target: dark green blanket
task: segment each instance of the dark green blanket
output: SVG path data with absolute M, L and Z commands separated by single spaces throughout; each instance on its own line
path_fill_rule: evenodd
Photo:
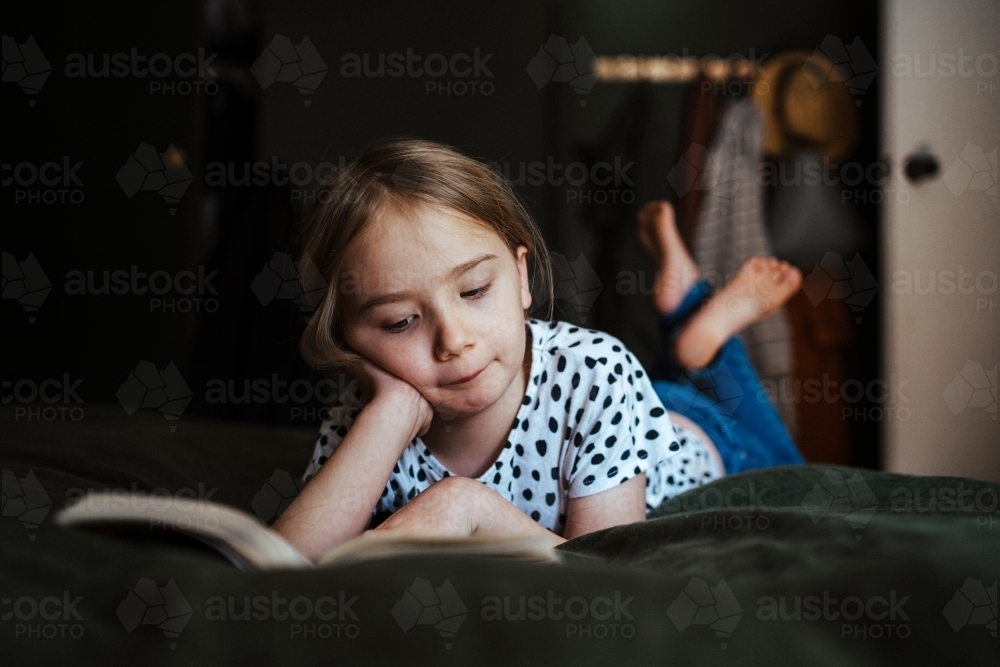
M 0 412 L 3 483 L 2 629 L 4 664 L 185 665 L 419 664 L 832 665 L 997 664 L 996 618 L 1000 541 L 999 485 L 967 479 L 907 476 L 827 466 L 786 467 L 740 474 L 690 492 L 659 508 L 647 521 L 591 534 L 565 544 L 566 562 L 561 565 L 472 557 L 415 558 L 309 571 L 242 572 L 208 552 L 186 546 L 55 527 L 52 514 L 86 489 L 156 490 L 151 498 L 180 494 L 231 504 L 270 521 L 295 492 L 294 483 L 311 454 L 314 427 L 272 427 L 188 418 L 170 422 L 151 409 L 126 417 L 121 409 L 88 407 L 81 421 L 31 421 L 9 409 Z

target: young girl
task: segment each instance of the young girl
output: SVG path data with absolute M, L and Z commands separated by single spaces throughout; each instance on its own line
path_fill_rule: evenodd
M 339 366 L 358 379 L 358 385 L 341 396 L 322 427 L 302 492 L 272 527 L 309 557 L 316 558 L 335 545 L 358 537 L 382 517 L 374 531 L 414 535 L 543 535 L 553 546 L 588 532 L 639 520 L 665 499 L 725 474 L 727 457 L 744 445 L 771 452 L 772 442 L 751 442 L 710 400 L 681 380 L 656 388 L 635 357 L 612 335 L 562 322 L 527 318 L 533 299 L 527 261 L 531 259 L 542 276 L 551 318 L 553 284 L 547 250 L 535 225 L 501 175 L 448 147 L 426 141 L 404 140 L 384 144 L 345 166 L 317 199 L 322 202 L 308 223 L 304 250 L 329 285 L 300 346 L 307 361 L 320 368 Z M 801 277 L 785 264 L 760 259 L 694 314 L 705 293 L 689 258 L 680 260 L 670 206 L 657 203 L 642 210 L 640 236 L 668 270 L 662 274 L 656 297 L 668 323 L 684 322 L 667 333 L 676 361 L 663 363 L 667 370 L 738 361 L 727 339 L 741 327 L 778 307 L 798 287 Z M 702 421 L 713 420 L 706 429 L 681 416 L 668 415 L 658 392 Z M 762 420 L 783 438 L 780 445 L 798 454 L 778 421 Z

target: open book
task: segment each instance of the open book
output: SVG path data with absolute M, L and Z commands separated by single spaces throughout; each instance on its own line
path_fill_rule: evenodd
M 284 539 L 248 513 L 226 505 L 187 498 L 172 498 L 161 504 L 148 495 L 104 492 L 91 492 L 72 505 L 60 511 L 55 518 L 57 525 L 102 528 L 123 528 L 156 531 L 172 531 L 191 537 L 212 547 L 241 569 L 306 568 L 314 564 Z M 560 554 L 549 546 L 543 536 L 513 537 L 426 538 L 385 535 L 377 531 L 367 531 L 361 536 L 334 547 L 318 560 L 318 565 L 338 565 L 410 555 L 459 554 L 514 557 L 546 562 L 560 562 Z

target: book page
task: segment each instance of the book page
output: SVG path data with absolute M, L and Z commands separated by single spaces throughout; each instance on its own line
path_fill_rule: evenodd
M 145 494 L 134 494 L 103 492 L 91 492 L 56 515 L 56 524 L 64 526 L 118 526 L 127 524 L 137 528 L 175 531 L 189 535 L 213 547 L 242 569 L 298 568 L 309 567 L 312 563 L 283 538 L 243 511 L 225 505 L 186 498 L 158 498 Z

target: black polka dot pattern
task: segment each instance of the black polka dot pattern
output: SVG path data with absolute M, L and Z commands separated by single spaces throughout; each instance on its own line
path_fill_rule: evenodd
M 548 529 L 562 534 L 569 499 L 606 491 L 645 471 L 647 511 L 673 495 L 721 476 L 704 444 L 692 433 L 674 426 L 638 361 L 618 339 L 605 333 L 559 321 L 549 322 L 531 319 L 526 321 L 532 340 L 531 377 L 505 446 L 489 469 L 478 479 Z M 418 437 L 405 448 L 374 511 L 393 512 L 441 478 L 451 475 Z M 330 419 L 322 424 L 315 452 L 303 479 L 310 480 L 339 444 L 362 407 L 360 391 L 355 389 L 334 401 Z

